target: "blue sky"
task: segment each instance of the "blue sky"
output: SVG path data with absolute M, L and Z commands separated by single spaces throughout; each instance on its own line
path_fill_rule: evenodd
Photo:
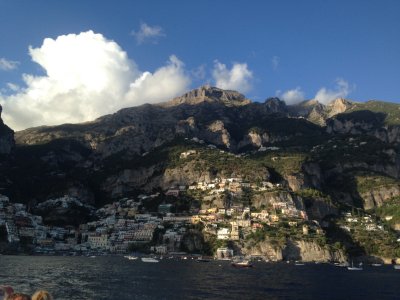
M 160 102 L 190 89 L 206 83 L 239 90 L 252 100 L 261 101 L 268 97 L 278 95 L 291 103 L 306 99 L 316 98 L 324 103 L 339 95 L 357 101 L 376 99 L 399 103 L 400 69 L 400 1 L 393 0 L 279 1 L 236 1 L 232 0 L 196 1 L 98 1 L 0 0 L 0 100 L 5 121 L 17 129 L 44 124 L 89 120 L 105 113 L 111 113 L 122 107 L 136 105 L 146 102 Z M 100 40 L 93 35 L 79 35 L 91 31 L 102 38 L 98 45 L 106 49 L 114 40 L 113 51 L 98 56 L 104 59 L 121 58 L 120 64 L 132 63 L 129 70 L 111 67 L 95 71 L 113 73 L 105 86 L 97 88 L 95 95 L 87 90 L 76 90 L 82 86 L 79 82 L 71 83 L 66 90 L 61 74 L 54 70 L 60 67 L 60 73 L 71 71 L 70 76 L 80 78 L 79 64 L 72 71 L 56 62 L 63 59 L 62 48 L 44 49 L 43 39 L 50 38 L 60 44 L 58 37 L 74 34 L 69 40 L 72 44 L 79 38 Z M 101 92 L 121 78 L 130 79 L 114 93 L 115 99 Z M 69 57 L 69 64 L 85 61 Z M 66 97 L 80 98 L 78 104 Z M 97 97 L 98 101 L 84 98 L 90 96 Z M 75 47 L 84 47 L 82 43 L 76 43 Z M 55 55 L 52 61 L 46 55 Z M 123 51 L 128 56 L 121 59 Z M 93 82 L 85 82 L 90 88 Z M 30 46 L 38 51 L 29 51 Z M 118 102 L 123 95 L 125 101 Z M 135 88 L 129 85 L 135 81 Z M 165 94 L 160 87 L 166 87 Z M 56 106 L 64 108 L 51 110 Z

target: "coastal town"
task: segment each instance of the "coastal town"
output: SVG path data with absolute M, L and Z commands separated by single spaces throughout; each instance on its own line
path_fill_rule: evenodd
M 158 254 L 164 254 L 182 250 L 181 242 L 184 235 L 195 226 L 201 226 L 205 234 L 214 235 L 216 240 L 229 241 L 237 241 L 244 238 L 248 234 L 261 228 L 265 225 L 273 226 L 279 222 L 282 217 L 291 219 L 288 224 L 294 227 L 308 219 L 305 210 L 296 208 L 293 201 L 272 203 L 271 207 L 252 211 L 250 206 L 235 204 L 231 201 L 225 201 L 224 206 L 219 207 L 211 205 L 207 208 L 201 207 L 200 203 L 209 201 L 219 195 L 231 199 L 242 195 L 244 189 L 262 191 L 271 190 L 278 187 L 270 182 L 263 182 L 259 185 L 244 181 L 240 176 L 225 178 L 216 178 L 209 182 L 201 181 L 189 186 L 172 186 L 161 195 L 157 193 L 148 195 L 142 194 L 134 198 L 122 198 L 97 210 L 93 207 L 87 207 L 93 211 L 94 221 L 79 225 L 79 227 L 69 226 L 62 227 L 45 225 L 41 216 L 29 213 L 25 204 L 11 203 L 6 196 L 0 196 L 0 225 L 6 228 L 7 242 L 12 243 L 27 243 L 34 246 L 33 252 L 46 254 L 63 253 L 83 254 L 92 253 L 112 253 L 121 254 L 137 249 L 141 249 L 141 245 L 152 243 L 151 251 Z M 55 199 L 51 199 L 39 204 L 39 208 L 47 205 L 67 208 L 72 205 L 79 206 L 86 206 L 78 199 L 68 196 Z M 191 205 L 184 211 L 177 209 L 173 201 L 191 194 L 199 195 L 201 192 L 201 201 L 192 201 L 198 205 Z M 162 196 L 172 203 L 160 203 L 154 212 L 146 210 L 144 204 Z M 180 153 L 180 159 L 184 159 L 196 152 L 195 150 Z M 155 232 L 161 233 L 155 242 Z M 309 229 L 304 225 L 304 233 Z
M 310 220 L 304 208 L 290 198 L 269 203 L 267 207 L 256 209 L 250 205 L 250 201 L 243 201 L 243 194 L 272 191 L 280 188 L 279 184 L 266 181 L 255 183 L 244 181 L 240 175 L 224 178 L 217 177 L 209 181 L 201 181 L 188 186 L 172 186 L 161 193 L 147 194 L 140 194 L 133 198 L 122 198 L 98 209 L 82 203 L 76 198 L 69 196 L 48 200 L 39 204 L 37 208 L 42 209 L 47 206 L 68 208 L 72 206 L 85 208 L 91 212 L 93 221 L 75 226 L 57 226 L 45 224 L 42 217 L 29 212 L 26 205 L 18 203 L 11 203 L 8 197 L 0 195 L 0 228 L 4 228 L 3 233 L 8 243 L 29 245 L 32 253 L 39 254 L 58 254 L 79 255 L 102 254 L 122 254 L 138 251 L 145 251 L 161 255 L 189 250 L 182 244 L 184 237 L 195 230 L 212 237 L 220 247 L 208 250 L 210 254 L 218 257 L 234 255 L 233 250 L 226 247 L 228 241 L 238 242 L 267 227 L 272 228 L 284 225 L 297 230 L 302 236 L 315 235 L 324 236 L 323 226 L 314 220 Z M 366 230 L 383 230 L 382 225 L 377 225 L 368 217 L 359 218 L 347 212 L 340 227 L 349 232 L 354 224 L 363 222 Z M 180 159 L 185 159 L 189 156 L 195 154 L 195 149 L 180 153 Z M 180 209 L 176 204 L 179 199 L 193 199 Z M 149 208 L 148 203 L 157 203 L 153 210 Z M 214 204 L 214 199 L 220 199 L 220 206 Z

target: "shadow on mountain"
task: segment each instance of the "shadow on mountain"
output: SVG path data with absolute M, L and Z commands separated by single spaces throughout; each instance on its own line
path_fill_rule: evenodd
M 368 124 L 369 126 L 370 127 L 375 128 L 379 128 L 384 126 L 387 115 L 386 113 L 380 112 L 373 112 L 369 110 L 357 110 L 359 111 L 355 111 L 347 113 L 342 113 L 337 115 L 331 119 L 330 118 L 327 122 L 328 125 L 333 120 L 337 120 L 343 122 L 350 121 L 357 124 Z

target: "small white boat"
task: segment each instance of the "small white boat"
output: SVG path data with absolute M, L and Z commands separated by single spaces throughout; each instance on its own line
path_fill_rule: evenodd
M 371 266 L 376 267 L 380 267 L 383 265 L 379 263 L 374 263 L 372 264 L 371 265 Z
M 396 270 L 400 270 L 400 265 L 394 265 L 394 269 Z
M 348 262 L 344 262 L 342 263 L 335 263 L 334 265 L 337 267 L 349 267 L 349 263 Z
M 305 264 L 299 261 L 295 261 L 295 266 L 304 266 Z
M 240 261 L 232 262 L 232 266 L 238 268 L 249 268 L 254 266 L 250 263 L 251 262 L 247 260 L 244 260 Z
M 157 263 L 160 261 L 154 258 L 148 257 L 143 257 L 141 258 L 142 262 L 151 263 Z
M 134 260 L 138 259 L 138 257 L 130 255 L 126 255 L 128 256 L 123 256 L 126 258 L 130 260 Z

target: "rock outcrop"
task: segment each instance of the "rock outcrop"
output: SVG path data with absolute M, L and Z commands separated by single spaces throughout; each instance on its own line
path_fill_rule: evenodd
M 228 90 L 224 90 L 206 85 L 196 89 L 195 89 L 179 97 L 177 97 L 170 101 L 163 103 L 159 104 L 160 106 L 165 107 L 171 107 L 180 105 L 184 104 L 191 105 L 196 105 L 203 102 L 207 102 L 211 103 L 214 102 L 223 104 L 227 106 L 239 106 L 246 105 L 251 103 L 251 101 L 245 98 L 245 96 L 235 91 Z
M 371 209 L 382 206 L 385 202 L 394 198 L 400 196 L 400 184 L 396 184 L 396 185 L 376 187 L 368 191 L 366 191 L 360 194 L 361 199 L 362 197 L 364 209 L 368 210 Z
M 14 132 L 7 126 L 6 126 L 1 118 L 2 108 L 0 104 L 0 154 L 9 154 L 14 147 L 15 145 L 14 136 Z
M 277 203 L 281 202 L 287 203 L 292 206 L 296 207 L 297 209 L 304 210 L 304 206 L 303 199 L 299 196 L 293 193 L 286 191 L 281 191 L 277 191 L 265 192 L 256 194 L 253 199 L 252 204 L 255 208 L 260 209 L 263 207 L 267 207 L 273 203 Z
M 242 248 L 242 252 L 246 255 L 262 256 L 272 261 L 292 260 L 293 261 L 297 260 L 305 262 L 343 262 L 347 261 L 347 257 L 342 251 L 338 250 L 335 251 L 330 249 L 326 246 L 321 246 L 314 242 L 310 242 L 303 240 L 292 240 L 288 239 L 283 245 L 278 245 L 268 240 L 262 241 L 251 247 Z
M 314 242 L 310 242 L 302 240 L 296 241 L 291 241 L 289 240 L 286 245 L 282 252 L 283 260 L 300 260 L 306 262 L 313 262 L 311 261 L 320 262 L 329 262 L 333 261 L 338 262 L 343 262 L 347 261 L 347 258 L 342 251 L 333 251 L 325 247 L 321 246 Z

